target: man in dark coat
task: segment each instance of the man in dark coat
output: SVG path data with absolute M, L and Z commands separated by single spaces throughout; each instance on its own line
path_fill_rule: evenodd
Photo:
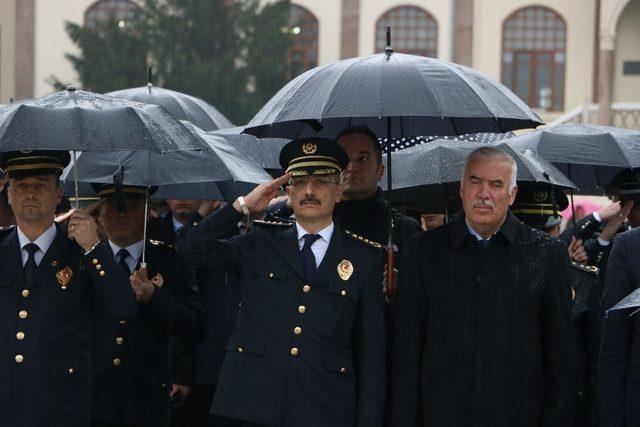
M 178 259 L 175 248 L 155 240 L 147 240 L 146 253 L 147 266 L 141 268 L 146 191 L 143 187 L 125 186 L 116 189 L 113 184 L 95 185 L 101 200 L 99 219 L 108 238 L 101 243 L 127 275 L 126 283 L 130 281 L 138 301 L 138 315 L 128 318 L 119 318 L 104 310 L 98 310 L 99 315 L 94 324 L 96 332 L 93 344 L 95 364 L 103 368 L 95 371 L 92 413 L 92 426 L 111 426 L 115 425 L 160 427 L 168 425 L 170 396 L 180 392 L 178 386 L 189 382 L 183 376 L 194 368 L 184 364 L 193 363 L 193 359 L 174 352 L 172 361 L 172 348 L 183 342 L 195 341 L 200 333 L 203 314 L 196 288 L 194 270 L 186 261 Z
M 96 223 L 87 215 L 76 212 L 71 215 L 67 230 L 53 221 L 55 209 L 63 194 L 57 178 L 69 161 L 69 152 L 31 151 L 4 153 L 0 156 L 0 166 L 10 177 L 8 190 L 9 202 L 15 214 L 17 226 L 0 244 L 0 393 L 0 424 L 7 427 L 76 426 L 86 427 L 89 423 L 91 402 L 92 361 L 91 356 L 92 324 L 96 316 L 92 301 L 97 301 L 115 315 L 124 318 L 136 314 L 135 296 L 127 277 L 114 262 L 111 253 L 99 243 Z
M 335 426 L 381 426 L 385 389 L 385 371 L 384 304 L 381 288 L 381 272 L 379 246 L 335 227 L 331 214 L 341 195 L 339 172 L 347 163 L 347 157 L 342 148 L 329 139 L 309 138 L 291 141 L 281 150 L 280 161 L 287 173 L 274 181 L 259 186 L 244 198 L 240 198 L 202 221 L 186 235 L 180 247 L 190 259 L 208 258 L 238 275 L 242 298 L 233 333 L 229 341 L 212 408 L 215 413 L 247 422 L 279 427 L 298 426 L 316 427 Z M 297 220 L 296 224 L 264 223 L 255 222 L 251 233 L 225 240 L 218 239 L 234 229 L 243 215 L 255 215 L 263 212 L 282 184 L 289 182 L 287 189 Z
M 395 304 L 391 413 L 390 421 L 393 426 L 462 426 L 567 426 L 571 424 L 573 393 L 573 368 L 574 360 L 567 250 L 561 242 L 520 223 L 508 210 L 516 195 L 516 164 L 509 156 L 491 147 L 483 147 L 473 152 L 467 160 L 460 191 L 464 212 L 450 223 L 410 239 L 403 255 Z
M 602 306 L 605 313 L 603 324 L 600 354 L 599 373 L 600 427 L 621 427 L 638 425 L 640 418 L 640 319 L 638 313 L 631 315 L 637 308 L 607 311 L 640 286 L 640 229 L 634 229 L 616 236 L 609 259 Z

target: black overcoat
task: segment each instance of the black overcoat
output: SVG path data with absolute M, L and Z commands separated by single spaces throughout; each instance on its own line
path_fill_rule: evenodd
M 242 216 L 230 204 L 204 220 L 187 233 L 178 249 L 195 261 L 206 258 L 237 275 L 242 291 L 242 298 L 233 333 L 226 347 L 226 354 L 213 403 L 213 411 L 219 415 L 278 427 L 295 426 L 319 427 L 332 426 L 381 426 L 384 406 L 385 372 L 384 303 L 380 283 L 380 255 L 366 244 L 349 237 L 336 228 L 318 271 L 318 280 L 310 283 L 305 282 L 295 226 L 255 225 L 249 234 L 225 240 L 217 239 L 233 232 Z M 337 268 L 344 259 L 352 265 L 352 275 L 341 278 Z
M 91 401 L 91 372 L 99 367 L 93 365 L 91 356 L 92 324 L 96 317 L 92 302 L 95 298 L 116 315 L 124 318 L 136 314 L 135 295 L 124 272 L 114 263 L 112 253 L 100 245 L 86 255 L 78 245 L 67 237 L 65 227 L 57 226 L 57 235 L 38 266 L 35 283 L 30 290 L 26 288 L 17 230 L 12 231 L 0 244 L 0 424 L 7 427 L 28 426 L 88 426 Z
M 509 213 L 504 224 L 484 249 L 468 230 L 463 214 L 443 226 L 410 239 L 403 256 L 394 308 L 394 339 L 392 365 L 391 425 L 401 427 L 423 426 L 436 427 L 502 426 L 509 427 L 570 426 L 572 416 L 574 355 L 567 251 L 563 243 L 524 225 Z

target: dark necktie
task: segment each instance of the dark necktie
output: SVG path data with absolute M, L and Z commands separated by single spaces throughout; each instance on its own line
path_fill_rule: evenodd
M 489 241 L 486 239 L 482 239 L 478 240 L 478 241 L 483 249 L 487 247 Z
M 184 236 L 186 231 L 186 227 L 184 225 L 179 227 L 178 227 L 175 233 L 175 242 L 176 246 L 181 241 Z
M 128 277 L 131 273 L 130 268 L 126 262 L 127 258 L 131 255 L 130 254 L 126 249 L 121 249 L 117 252 L 117 256 L 119 257 L 119 262 L 118 262 L 120 266 L 125 272 Z
M 35 260 L 35 253 L 40 249 L 37 245 L 33 243 L 27 243 L 23 249 L 27 251 L 28 257 L 24 267 L 25 278 L 27 287 L 28 288 L 32 287 L 34 284 L 37 267 Z
M 303 237 L 304 239 L 304 244 L 302 249 L 300 253 L 302 260 L 305 274 L 307 282 L 314 282 L 317 270 L 316 261 L 315 257 L 311 248 L 312 244 L 322 236 L 315 234 L 307 234 Z

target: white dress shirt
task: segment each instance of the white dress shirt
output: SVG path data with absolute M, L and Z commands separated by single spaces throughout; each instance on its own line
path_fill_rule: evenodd
M 494 233 L 486 239 L 476 232 L 473 228 L 469 223 L 467 219 L 465 217 L 465 221 L 468 231 L 479 241 L 486 240 L 486 241 L 490 240 L 493 235 L 495 235 L 499 229 Z
M 172 216 L 172 220 L 174 232 L 177 234 L 179 230 L 180 229 L 185 226 L 183 224 L 174 217 L 176 216 Z
M 315 233 L 321 236 L 310 246 L 314 256 L 317 268 L 320 264 L 325 255 L 334 230 L 334 224 L 332 223 L 317 233 Z M 305 241 L 303 237 L 309 233 L 296 222 L 299 249 L 302 250 Z
M 22 264 L 25 265 L 28 258 L 28 253 L 24 247 L 30 243 L 34 243 L 40 248 L 34 255 L 36 264 L 39 265 L 43 258 L 46 252 L 52 244 L 57 232 L 56 227 L 54 223 L 38 237 L 35 241 L 31 242 L 22 231 L 18 225 L 17 230 L 19 242 L 21 250 Z
M 125 261 L 131 272 L 135 271 L 140 257 L 142 252 L 142 240 L 139 241 L 125 248 L 120 247 L 111 241 L 108 241 L 114 255 L 115 260 L 118 264 L 120 261 L 120 257 L 117 255 L 120 249 L 125 249 L 129 252 L 130 256 Z

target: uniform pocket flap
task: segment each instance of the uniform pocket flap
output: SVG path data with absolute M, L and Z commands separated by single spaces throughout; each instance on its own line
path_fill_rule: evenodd
M 353 375 L 353 364 L 352 355 L 351 351 L 346 350 L 342 350 L 330 349 L 325 355 L 324 364 L 324 368 L 327 370 L 343 374 L 348 374 Z
M 259 338 L 249 337 L 238 334 L 233 334 L 230 338 L 224 350 L 233 351 L 239 353 L 247 353 L 251 354 L 262 355 L 264 348 L 264 340 Z

